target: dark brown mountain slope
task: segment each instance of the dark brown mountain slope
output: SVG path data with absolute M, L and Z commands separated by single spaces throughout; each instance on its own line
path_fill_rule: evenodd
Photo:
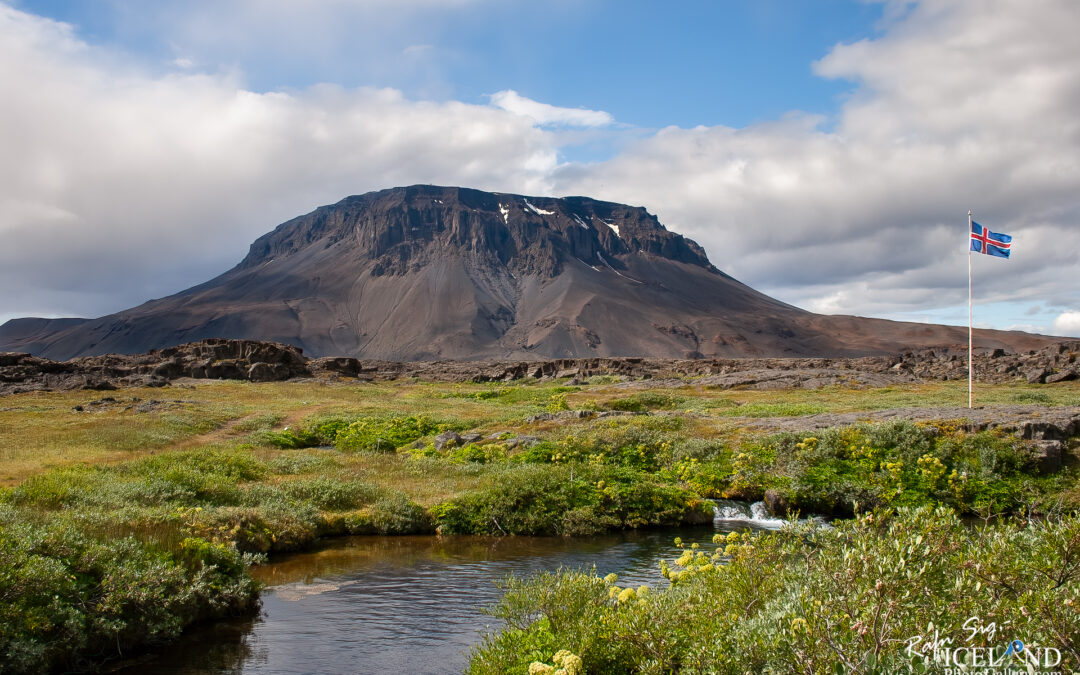
M 541 358 L 603 356 L 695 357 L 778 356 L 852 356 L 966 342 L 966 329 L 812 314 L 758 293 L 714 268 L 697 243 L 668 231 L 644 209 L 578 197 L 556 199 L 481 192 L 465 188 L 412 186 L 354 196 L 287 222 L 255 241 L 241 264 L 209 282 L 135 308 L 93 320 L 19 319 L 0 326 L 0 351 L 27 351 L 53 360 L 108 353 L 136 353 L 211 337 L 269 340 L 300 346 L 310 356 L 337 355 L 390 360 Z M 1043 338 L 1021 333 L 979 331 L 980 346 L 1028 349 L 1043 345 Z

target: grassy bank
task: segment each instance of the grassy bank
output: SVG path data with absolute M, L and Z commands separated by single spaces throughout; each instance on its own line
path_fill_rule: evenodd
M 686 547 L 682 557 L 665 565 L 661 587 L 620 588 L 614 575 L 604 578 L 593 572 L 562 572 L 507 582 L 504 600 L 491 611 L 507 628 L 488 636 L 472 655 L 470 674 L 553 673 L 556 659 L 578 673 L 882 673 L 959 671 L 961 666 L 980 672 L 1070 672 L 1080 665 L 1080 516 L 1041 521 L 1017 520 L 977 529 L 962 523 L 951 508 L 923 509 L 871 514 L 826 529 L 805 525 L 763 535 L 734 534 Z
M 28 522 L 26 512 L 0 505 L 0 655 L 0 672 L 31 673 L 84 670 L 103 660 L 176 638 L 187 625 L 251 610 L 256 605 L 258 589 L 246 570 L 256 559 L 239 553 L 235 548 L 190 536 L 169 547 L 128 537 L 103 536 L 94 524 L 75 514 L 57 514 L 38 522 Z
M 804 434 L 761 435 L 744 429 L 739 419 L 876 409 L 895 402 L 947 405 L 966 401 L 966 390 L 948 383 L 873 391 L 841 390 L 772 392 L 713 390 L 693 383 L 645 390 L 598 377 L 589 385 L 531 382 L 496 385 L 401 382 L 384 384 L 193 382 L 164 389 L 23 394 L 0 399 L 0 567 L 0 672 L 74 669 L 167 639 L 194 622 L 251 609 L 256 590 L 246 570 L 257 555 L 305 548 L 322 536 L 416 532 L 581 535 L 609 530 L 706 521 L 711 517 L 710 497 L 770 498 L 793 510 L 847 513 L 878 507 L 947 505 L 960 512 L 986 515 L 1034 508 L 1054 513 L 1080 502 L 1072 466 L 1055 475 L 1041 475 L 1029 450 L 1013 438 L 988 433 L 967 435 L 954 426 L 890 423 Z M 1080 403 L 1080 387 L 1068 384 L 987 388 L 982 399 L 1056 405 Z

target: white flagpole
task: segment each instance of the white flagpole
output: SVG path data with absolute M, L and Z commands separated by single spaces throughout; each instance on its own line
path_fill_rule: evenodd
M 975 366 L 972 357 L 973 350 L 972 345 L 971 312 L 971 230 L 972 227 L 971 211 L 969 207 L 968 214 L 968 408 L 974 407 L 975 397 Z

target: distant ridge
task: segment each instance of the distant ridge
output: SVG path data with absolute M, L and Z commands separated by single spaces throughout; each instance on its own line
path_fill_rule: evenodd
M 966 328 L 812 314 L 759 293 L 713 267 L 698 243 L 667 230 L 646 209 L 581 197 L 549 198 L 483 192 L 465 188 L 418 185 L 357 195 L 290 220 L 255 241 L 240 264 L 214 279 L 171 296 L 97 319 L 14 319 L 0 327 L 0 350 L 25 352 L 55 360 L 112 353 L 134 354 L 213 337 L 276 341 L 301 347 L 308 356 L 345 356 L 396 361 L 566 358 L 601 356 L 641 356 L 661 358 L 823 356 L 859 356 L 966 343 Z M 1041 348 L 1049 339 L 1024 333 L 979 330 L 978 345 L 1018 350 Z

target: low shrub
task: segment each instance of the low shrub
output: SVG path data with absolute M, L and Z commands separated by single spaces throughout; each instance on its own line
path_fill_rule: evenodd
M 654 472 L 671 463 L 676 445 L 684 439 L 674 434 L 684 425 L 680 417 L 617 419 L 602 421 L 585 430 L 565 435 L 561 439 L 534 444 L 518 456 L 518 460 L 533 463 L 583 463 L 619 465 L 649 472 Z
M 366 418 L 353 422 L 337 432 L 334 443 L 341 450 L 373 452 L 391 452 L 400 447 L 428 435 L 448 429 L 451 425 L 441 424 L 422 416 L 409 415 L 383 418 Z
M 286 428 L 280 431 L 265 431 L 256 435 L 256 440 L 262 444 L 283 449 L 298 449 L 314 447 L 324 443 L 317 434 L 303 429 Z
M 578 655 L 587 673 L 938 672 L 949 657 L 973 670 L 993 657 L 1005 668 L 1028 672 L 1026 658 L 1046 658 L 1040 671 L 1070 672 L 1080 667 L 1080 569 L 1075 561 L 1080 545 L 1080 515 L 1045 521 L 1014 520 L 979 530 L 963 523 L 952 509 L 941 507 L 873 513 L 826 528 L 800 524 L 775 533 L 715 535 L 712 546 L 684 546 L 680 557 L 661 566 L 667 583 L 660 587 L 621 588 L 613 574 L 601 579 L 594 571 L 564 571 L 505 581 L 503 598 L 490 612 L 504 623 L 474 650 L 468 673 L 529 673 L 533 662 L 545 662 L 562 649 Z M 1023 641 L 1024 650 L 1007 656 L 1005 647 Z
M 405 534 L 429 532 L 433 529 L 431 518 L 425 509 L 400 493 L 388 493 L 373 504 L 368 511 L 371 525 L 375 533 L 384 534 Z
M 552 386 L 531 384 L 503 386 L 471 392 L 460 392 L 447 395 L 448 397 L 470 399 L 482 401 L 491 401 L 507 405 L 529 405 L 546 408 L 552 406 L 554 402 L 561 401 L 565 403 L 566 394 L 580 391 L 581 387 L 573 386 Z
M 229 547 L 199 539 L 186 539 L 176 555 L 155 550 L 132 538 L 101 540 L 82 532 L 75 522 L 59 520 L 39 525 L 12 521 L 10 512 L 0 515 L 0 643 L 0 673 L 30 673 L 79 669 L 87 659 L 100 660 L 150 644 L 175 638 L 188 624 L 249 610 L 257 601 L 257 586 L 246 572 L 251 560 Z
M 432 508 L 432 513 L 442 532 L 451 533 L 521 534 L 589 534 L 614 528 L 631 528 L 711 519 L 711 510 L 687 490 L 660 480 L 646 473 L 623 467 L 579 466 L 544 466 L 521 464 L 508 466 L 489 476 L 484 487 Z
M 1040 477 L 1030 450 L 1018 439 L 987 432 L 967 434 L 952 426 L 925 426 L 903 421 L 880 424 L 867 424 L 824 430 L 813 436 L 785 433 L 747 443 L 734 457 L 731 476 L 721 491 L 724 497 L 761 499 L 767 489 L 776 490 L 790 508 L 804 512 L 849 514 L 884 506 L 950 505 L 964 513 L 1001 513 L 1041 504 L 1049 495 L 1060 491 L 1058 483 L 1069 478 L 1067 473 L 1057 477 Z
M 44 508 L 55 508 L 63 506 L 87 503 L 94 500 L 102 483 L 101 471 L 92 467 L 73 466 L 54 469 L 28 478 L 9 492 L 4 494 L 4 499 L 10 503 L 22 505 L 32 505 Z
M 334 451 L 318 451 L 314 450 L 306 453 L 285 453 L 267 462 L 268 468 L 277 475 L 299 475 L 331 470 L 341 466 L 340 460 L 331 453 Z
M 208 449 L 168 453 L 113 466 L 97 467 L 64 467 L 50 470 L 29 478 L 4 496 L 10 503 L 41 508 L 81 507 L 120 508 L 136 505 L 153 506 L 168 504 L 197 505 L 237 505 L 243 500 L 242 484 L 263 478 L 269 474 L 271 468 L 246 451 Z
M 340 432 L 357 419 L 341 416 L 317 416 L 307 420 L 301 425 L 297 427 L 287 427 L 280 431 L 265 431 L 256 435 L 256 440 L 263 444 L 284 449 L 299 449 L 320 446 L 334 445 Z
M 656 410 L 673 410 L 685 400 L 673 395 L 645 391 L 626 397 L 613 399 L 606 402 L 603 407 L 608 410 L 634 412 L 641 413 Z
M 231 546 L 242 552 L 263 553 L 300 550 L 313 543 L 319 534 L 320 520 L 319 510 L 311 504 L 280 501 L 266 501 L 257 506 L 231 506 L 203 510 L 199 508 L 186 510 L 181 514 L 192 534 L 210 541 Z
M 291 498 L 308 503 L 322 511 L 354 509 L 372 503 L 379 498 L 381 491 L 377 485 L 354 480 L 350 481 L 324 477 L 288 481 L 279 488 Z

